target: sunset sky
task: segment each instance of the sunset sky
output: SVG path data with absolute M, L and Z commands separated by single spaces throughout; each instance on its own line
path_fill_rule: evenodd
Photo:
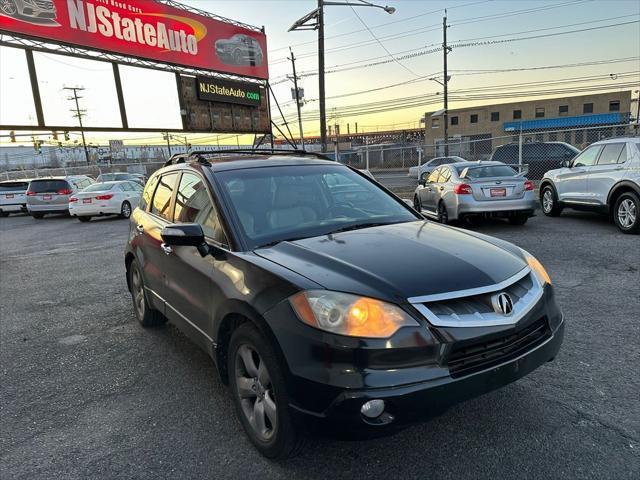
M 459 1 L 388 0 L 387 4 L 398 9 L 392 16 L 376 8 L 356 8 L 344 7 L 325 7 L 326 35 L 326 71 L 343 70 L 326 75 L 327 116 L 329 125 L 339 123 L 344 133 L 349 122 L 352 132 L 356 121 L 360 130 L 369 131 L 418 127 L 423 112 L 441 109 L 441 86 L 427 78 L 439 75 L 442 69 L 442 51 L 400 60 L 404 56 L 437 48 L 442 43 L 442 16 L 448 8 L 449 43 L 455 47 L 449 56 L 451 108 L 513 101 L 509 94 L 560 88 L 570 90 L 579 86 L 593 86 L 601 91 L 619 89 L 621 84 L 635 83 L 635 91 L 640 86 L 640 2 L 635 0 Z M 294 132 L 298 131 L 290 89 L 293 83 L 284 77 L 291 73 L 288 46 L 293 48 L 307 103 L 303 108 L 305 134 L 318 135 L 317 42 L 317 32 L 286 32 L 293 22 L 316 7 L 315 0 L 267 1 L 184 0 L 186 4 L 249 24 L 266 27 L 270 76 L 274 91 Z M 38 53 L 36 60 L 47 122 L 74 125 L 62 85 L 85 86 L 82 103 L 87 112 L 87 125 L 117 125 L 119 120 L 110 64 Z M 126 67 L 123 74 L 130 124 L 138 126 L 177 126 L 179 119 L 174 78 L 169 74 Z M 35 115 L 26 74 L 26 66 L 22 52 L 2 47 L 0 51 L 0 115 L 3 124 L 32 122 Z M 160 135 L 137 133 L 124 136 L 131 143 L 161 143 Z M 194 144 L 215 143 L 216 135 L 198 134 L 191 137 Z M 89 134 L 91 141 L 103 142 L 115 134 Z M 485 45 L 454 46 L 463 43 L 493 42 Z M 380 65 L 363 67 L 367 63 L 387 62 Z M 420 105 L 409 108 L 398 108 L 407 104 Z M 142 85 L 155 85 L 152 91 Z M 366 90 L 370 92 L 343 96 Z M 504 86 L 490 91 L 486 88 Z

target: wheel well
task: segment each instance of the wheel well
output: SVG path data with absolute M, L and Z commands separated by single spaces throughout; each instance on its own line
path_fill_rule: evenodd
M 216 362 L 222 382 L 226 385 L 228 384 L 228 373 L 227 369 L 228 357 L 228 348 L 230 340 L 234 330 L 244 323 L 251 321 L 242 315 L 233 313 L 224 317 L 219 327 L 218 331 L 216 349 Z
M 613 214 L 615 204 L 618 198 L 623 194 L 629 192 L 637 194 L 639 193 L 636 190 L 630 186 L 626 185 L 623 185 L 618 187 L 610 193 L 608 202 L 607 202 L 610 215 Z
M 548 186 L 550 186 L 554 191 L 555 193 L 555 188 L 552 183 L 553 182 L 547 181 L 543 181 L 540 185 L 539 189 L 539 193 L 542 194 L 543 189 Z
M 133 254 L 129 252 L 129 253 L 126 254 L 125 258 L 126 276 L 127 286 L 129 291 L 131 291 L 130 278 L 129 272 L 131 263 L 133 262 L 134 258 L 135 258 Z

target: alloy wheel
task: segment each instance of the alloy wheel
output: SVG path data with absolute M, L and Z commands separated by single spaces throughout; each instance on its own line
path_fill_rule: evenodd
M 542 205 L 544 212 L 547 213 L 551 212 L 553 208 L 554 200 L 552 191 L 550 189 L 546 189 L 543 194 Z
M 121 210 L 121 215 L 125 218 L 129 218 L 131 214 L 131 207 L 128 202 L 124 202 L 122 205 Z
M 617 214 L 619 223 L 623 228 L 628 228 L 632 227 L 635 223 L 637 218 L 637 214 L 636 205 L 631 199 L 628 198 L 619 203 Z
M 140 319 L 144 318 L 145 310 L 144 287 L 142 279 L 140 272 L 138 268 L 134 267 L 132 273 L 132 291 L 134 302 L 134 306 L 138 315 Z
M 0 11 L 8 15 L 15 15 L 17 12 L 17 8 L 14 0 L 0 0 Z
M 277 409 L 271 381 L 266 365 L 256 350 L 248 344 L 243 344 L 237 349 L 235 364 L 235 382 L 243 414 L 259 439 L 263 441 L 268 441 L 274 436 L 277 426 Z

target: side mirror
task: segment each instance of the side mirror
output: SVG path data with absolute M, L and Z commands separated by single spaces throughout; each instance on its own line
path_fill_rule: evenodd
M 561 162 L 561 166 L 565 168 L 570 168 L 571 164 L 571 161 L 569 160 L 564 160 Z
M 192 246 L 197 248 L 199 252 L 203 257 L 210 253 L 210 248 L 205 240 L 203 230 L 199 223 L 186 223 L 184 224 L 174 224 L 164 227 L 161 232 L 161 237 L 164 243 L 168 246 Z
M 422 187 L 426 186 L 426 180 L 425 178 L 421 178 L 418 183 L 420 184 L 418 185 L 424 186 Z

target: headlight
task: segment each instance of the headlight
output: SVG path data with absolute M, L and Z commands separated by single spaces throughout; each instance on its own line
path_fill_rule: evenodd
M 545 283 L 552 284 L 551 280 L 546 270 L 540 262 L 532 255 L 523 249 L 522 252 L 529 266 L 534 273 L 538 279 L 544 286 Z
M 357 337 L 382 338 L 390 337 L 400 328 L 404 326 L 419 326 L 417 322 L 397 306 L 373 299 L 344 293 L 321 290 L 302 291 L 288 299 L 301 320 L 309 325 L 332 333 Z

